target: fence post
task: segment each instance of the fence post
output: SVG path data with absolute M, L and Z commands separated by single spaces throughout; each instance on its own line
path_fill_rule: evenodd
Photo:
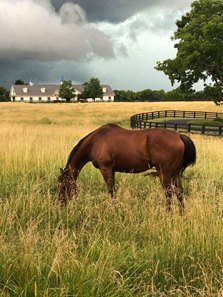
M 191 130 L 191 124 L 189 122 L 188 127 L 188 132 L 192 131 Z
M 222 128 L 223 126 L 221 124 L 219 127 L 219 135 L 223 134 L 222 133 Z
M 202 134 L 205 134 L 205 125 L 202 125 Z

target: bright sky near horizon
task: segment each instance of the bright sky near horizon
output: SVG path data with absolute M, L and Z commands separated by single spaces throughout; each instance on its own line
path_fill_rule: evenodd
M 157 61 L 175 57 L 174 42 L 170 39 L 176 29 L 175 22 L 190 9 L 192 0 L 115 0 L 111 1 L 103 0 L 0 0 L 0 85 L 8 87 L 17 79 L 21 79 L 27 82 L 31 79 L 36 83 L 59 83 L 62 74 L 66 80 L 70 79 L 76 84 L 81 84 L 93 77 L 98 77 L 102 84 L 109 84 L 113 89 L 134 90 L 152 89 L 156 90 L 161 89 L 168 90 L 172 89 L 169 79 L 161 72 L 156 71 L 154 67 Z

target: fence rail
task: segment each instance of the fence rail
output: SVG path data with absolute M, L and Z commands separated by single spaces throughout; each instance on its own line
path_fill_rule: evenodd
M 133 115 L 130 119 L 131 129 L 138 128 L 138 129 L 151 128 L 156 128 L 160 127 L 172 129 L 176 130 L 183 130 L 189 132 L 198 132 L 203 134 L 212 135 L 218 135 L 223 136 L 223 125 L 217 126 L 210 125 L 206 124 L 190 124 L 190 123 L 175 121 L 177 122 L 157 122 L 153 120 L 163 118 L 174 118 L 189 119 L 208 119 L 212 120 L 217 119 L 223 119 L 223 113 L 211 112 L 191 111 L 169 110 L 165 110 L 161 111 L 156 111 L 144 113 Z

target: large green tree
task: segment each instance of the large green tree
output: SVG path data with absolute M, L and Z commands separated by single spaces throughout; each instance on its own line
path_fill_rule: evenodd
M 91 78 L 90 81 L 85 83 L 84 86 L 84 91 L 82 92 L 81 97 L 85 99 L 88 98 L 94 98 L 92 99 L 98 98 L 102 98 L 103 96 L 103 91 L 98 78 Z
M 21 79 L 17 79 L 14 83 L 16 85 L 23 85 L 28 84 L 26 83 L 22 80 Z
M 9 92 L 5 87 L 1 86 L 0 87 L 0 101 L 10 101 Z
M 71 99 L 75 97 L 75 91 L 72 85 L 72 81 L 70 80 L 64 80 L 61 85 L 59 91 L 59 97 L 63 99 L 66 99 L 66 101 L 70 102 Z
M 194 84 L 201 80 L 204 82 L 204 90 L 209 97 L 218 105 L 223 99 L 223 0 L 197 0 L 192 3 L 190 12 L 186 13 L 181 19 L 176 22 L 177 29 L 172 39 L 176 42 L 174 46 L 177 50 L 176 58 L 172 59 L 168 59 L 157 63 L 156 69 L 162 71 L 168 76 L 171 81 L 172 85 L 176 82 L 180 82 L 180 88 L 185 91 L 192 90 Z

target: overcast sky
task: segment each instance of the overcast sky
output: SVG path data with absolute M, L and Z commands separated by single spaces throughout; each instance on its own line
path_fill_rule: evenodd
M 59 83 L 62 74 L 66 80 L 71 79 L 74 84 L 81 84 L 87 81 L 92 77 L 97 77 L 102 84 L 109 84 L 114 89 L 135 90 L 141 90 L 149 88 L 155 90 L 161 89 L 168 90 L 173 89 L 167 77 L 161 72 L 154 70 L 157 61 L 175 57 L 174 43 L 170 38 L 176 29 L 175 22 L 184 14 L 189 11 L 192 0 L 79 0 L 0 0 L 0 85 L 8 87 L 17 79 L 21 79 L 27 82 L 31 79 L 36 83 Z

